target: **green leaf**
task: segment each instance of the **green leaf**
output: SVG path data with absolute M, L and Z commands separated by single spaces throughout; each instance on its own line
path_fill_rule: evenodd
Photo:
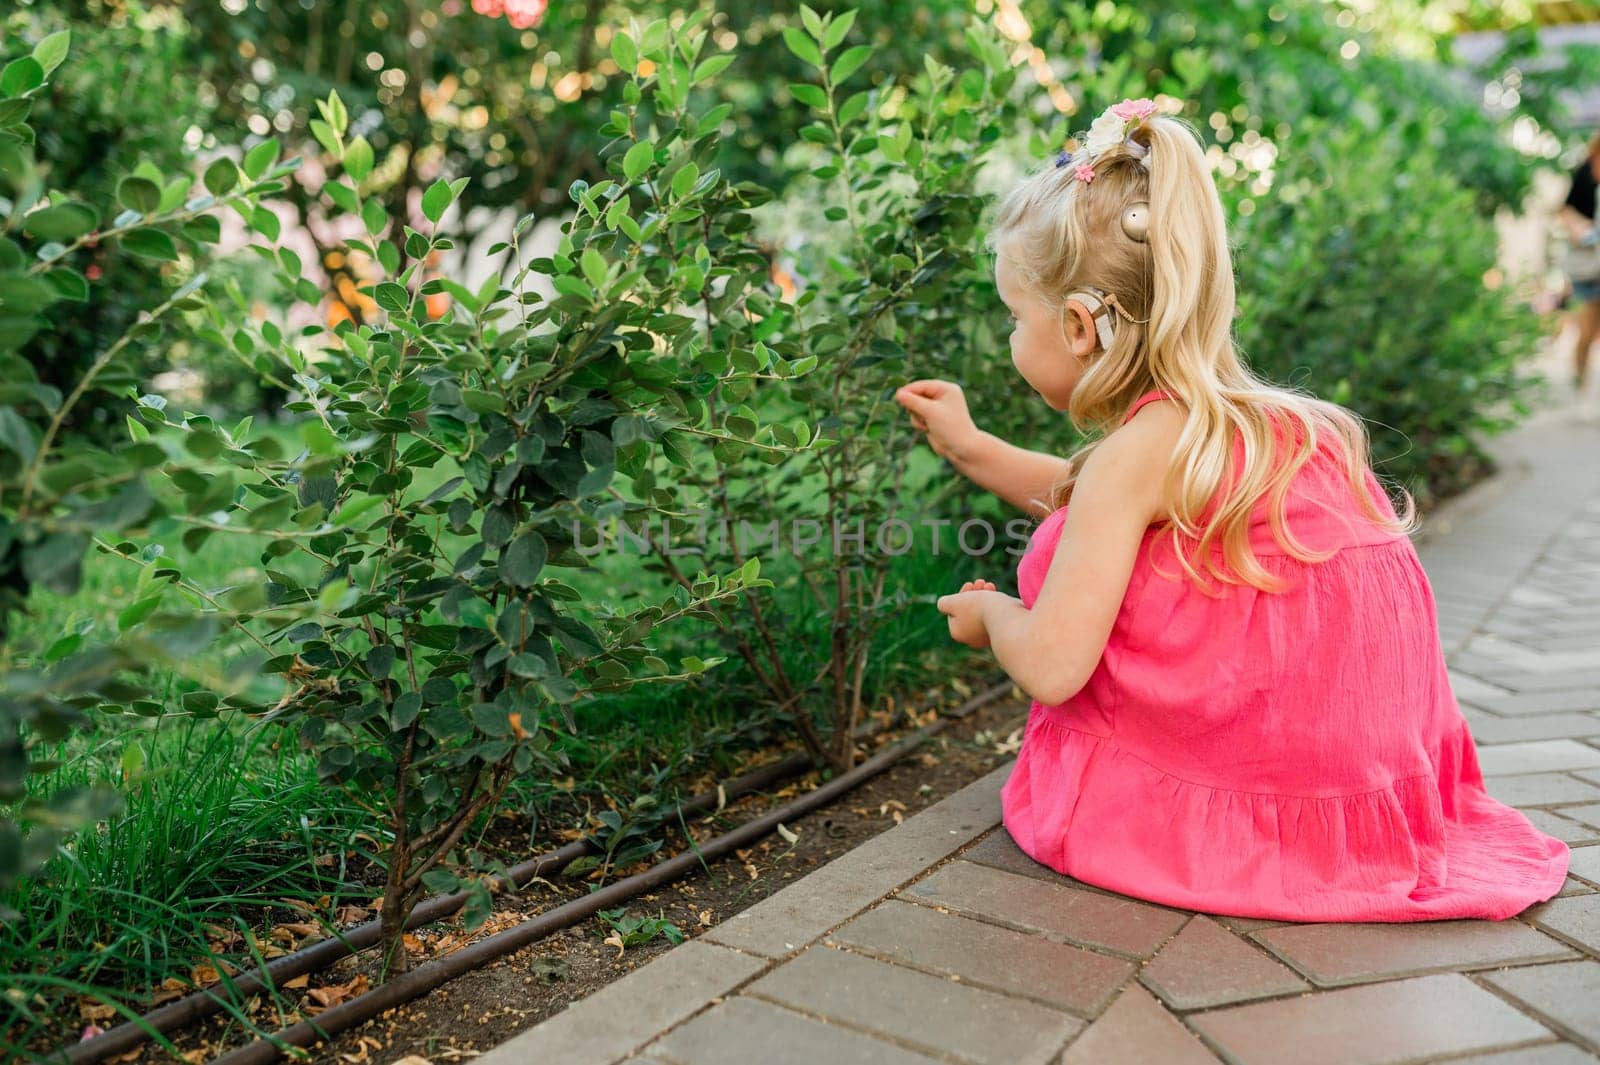
M 123 248 L 133 254 L 144 258 L 162 261 L 175 261 L 178 257 L 176 246 L 170 235 L 161 230 L 147 227 L 133 230 L 124 234 L 119 238 Z
M 117 188 L 117 200 L 126 208 L 146 215 L 158 207 L 162 192 L 155 182 L 143 177 L 130 176 L 122 179 Z
M 252 210 L 250 222 L 251 227 L 271 241 L 277 241 L 281 230 L 281 223 L 277 215 L 267 206 L 263 204 L 259 204 Z
M 422 698 L 419 692 L 412 691 L 400 695 L 395 701 L 392 707 L 390 717 L 392 726 L 398 730 L 407 728 L 416 720 L 422 704 Z
M 14 97 L 24 95 L 42 84 L 44 80 L 45 72 L 41 64 L 30 55 L 10 62 L 0 74 L 0 95 Z
M 83 635 L 74 633 L 62 637 L 53 642 L 45 651 L 44 658 L 45 662 L 55 662 L 76 650 L 83 643 Z
M 672 179 L 671 186 L 674 196 L 681 199 L 689 195 L 701 175 L 698 167 L 693 160 L 688 160 L 678 171 Z
M 839 56 L 830 71 L 830 78 L 834 84 L 841 84 L 857 71 L 873 52 L 873 46 L 864 44 L 850 48 Z
M 501 576 L 506 582 L 519 587 L 528 587 L 534 584 L 547 556 L 547 546 L 542 536 L 535 532 L 529 532 L 518 538 L 503 552 L 499 567 Z
M 392 315 L 404 317 L 410 309 L 410 293 L 402 286 L 393 282 L 381 282 L 375 287 L 373 298 L 381 307 Z
M 119 613 L 117 619 L 118 632 L 124 632 L 133 627 L 143 620 L 159 606 L 163 594 L 159 592 L 152 596 L 137 600 Z
M 120 758 L 120 765 L 124 781 L 136 781 L 142 776 L 146 758 L 144 748 L 137 742 L 132 742 L 124 749 Z
M 470 716 L 475 726 L 484 734 L 495 737 L 502 737 L 510 735 L 512 731 L 508 718 L 508 711 L 492 703 L 474 703 L 470 710 Z
M 357 136 L 345 149 L 343 164 L 346 172 L 358 185 L 368 177 L 372 170 L 374 162 L 374 153 L 368 141 L 362 136 Z
M 652 142 L 647 139 L 636 142 L 626 153 L 623 161 L 624 175 L 627 181 L 634 182 L 654 164 L 654 150 Z
M 346 501 L 335 517 L 333 523 L 337 528 L 352 524 L 365 514 L 380 506 L 386 501 L 386 497 L 379 495 L 361 495 Z
M 232 159 L 220 158 L 209 164 L 203 175 L 203 182 L 208 191 L 217 196 L 223 196 L 236 186 L 238 179 L 238 170 Z
M 787 88 L 794 97 L 810 107 L 820 110 L 826 110 L 828 106 L 828 95 L 821 87 L 805 83 L 790 83 Z
M 550 279 L 551 286 L 563 295 L 569 295 L 585 301 L 592 300 L 595 296 L 594 290 L 581 279 L 570 275 L 556 275 Z
M 724 70 L 733 62 L 736 56 L 731 53 L 709 57 L 695 68 L 691 81 L 692 84 L 696 84 L 720 74 Z
M 838 120 L 841 125 L 848 125 L 854 121 L 866 107 L 871 91 L 862 91 L 850 96 L 838 110 Z
M 213 215 L 202 215 L 186 220 L 181 227 L 183 234 L 190 239 L 202 243 L 214 244 L 221 241 L 221 228 L 220 221 Z
M 822 44 L 824 51 L 831 50 L 843 41 L 854 21 L 856 14 L 856 10 L 852 9 L 836 15 L 822 37 Z
M 0 311 L 9 314 L 33 312 L 53 303 L 61 297 L 56 287 L 41 279 L 20 275 L 0 274 Z
M 790 51 L 798 58 L 812 66 L 819 67 L 823 64 L 822 56 L 815 42 L 798 28 L 790 25 L 783 30 L 783 38 Z
M 4 446 L 15 453 L 23 463 L 31 462 L 36 451 L 39 438 L 38 430 L 27 421 L 10 405 L 0 406 L 0 446 Z
M 610 48 L 611 56 L 623 73 L 632 74 L 638 66 L 638 52 L 636 44 L 628 34 L 621 32 L 615 32 L 612 37 Z
M 89 296 L 89 287 L 85 278 L 74 269 L 59 266 L 47 272 L 45 277 L 55 288 L 62 299 L 80 302 L 86 301 Z
M 596 289 L 600 289 L 606 281 L 607 265 L 605 259 L 598 251 L 591 247 L 585 249 L 580 257 L 581 268 L 586 278 Z
M 331 126 L 342 136 L 348 125 L 348 115 L 347 110 L 336 90 L 330 90 L 325 113 Z
M 246 175 L 253 181 L 258 181 L 278 158 L 279 144 L 276 138 L 270 138 L 252 148 L 244 155 L 243 168 Z
M 47 76 L 61 63 L 68 53 L 70 42 L 70 30 L 63 30 L 48 35 L 40 40 L 33 50 L 33 56 Z
M 454 199 L 449 183 L 442 179 L 437 179 L 424 194 L 422 200 L 422 209 L 425 216 L 431 222 L 437 223 Z
M 71 241 L 93 230 L 99 221 L 98 213 L 87 205 L 75 202 L 67 202 L 33 211 L 23 217 L 23 228 L 42 240 Z
M 89 542 L 86 534 L 57 534 L 24 549 L 22 554 L 23 572 L 29 582 L 42 585 L 62 595 L 76 595 L 80 581 L 82 556 Z
M 376 236 L 380 234 L 388 224 L 388 217 L 382 204 L 377 198 L 366 200 L 362 207 L 361 215 L 369 235 Z
M 309 122 L 309 127 L 314 137 L 325 150 L 336 159 L 342 160 L 344 148 L 338 135 L 326 121 L 318 118 L 312 118 Z
M 819 39 L 823 37 L 824 29 L 822 20 L 819 14 L 808 5 L 802 2 L 799 6 L 802 22 L 807 32 L 813 37 Z
M 343 210 L 354 214 L 358 209 L 358 200 L 356 192 L 348 185 L 340 181 L 329 181 L 323 184 L 323 190 L 334 203 Z

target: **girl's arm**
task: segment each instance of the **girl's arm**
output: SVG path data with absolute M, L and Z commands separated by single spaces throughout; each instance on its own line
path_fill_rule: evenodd
M 1021 510 L 1041 519 L 1049 515 L 1048 496 L 1052 485 L 1066 474 L 1070 464 L 1066 458 L 1019 447 L 981 430 L 966 449 L 950 455 L 951 462 L 961 474 Z M 1035 499 L 1045 500 L 1036 504 Z
M 1039 519 L 1048 515 L 1048 507 L 1031 501 L 1046 496 L 1052 484 L 1066 472 L 1067 459 L 1019 448 L 977 428 L 969 413 L 962 388 L 957 383 L 940 379 L 919 379 L 897 389 L 894 399 L 907 409 L 914 428 L 926 433 L 930 448 L 947 459 L 965 477 Z

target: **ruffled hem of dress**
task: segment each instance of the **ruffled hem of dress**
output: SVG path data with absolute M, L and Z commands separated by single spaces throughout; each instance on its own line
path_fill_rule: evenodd
M 1519 812 L 1486 793 L 1465 723 L 1439 750 L 1437 773 L 1399 779 L 1376 791 L 1323 797 L 1288 796 L 1211 787 L 1172 776 L 1106 737 L 1077 730 L 1060 720 L 1061 710 L 1034 704 L 1016 763 L 1002 791 L 1003 821 L 1017 845 L 1035 861 L 1082 882 L 1162 904 L 1216 914 L 1299 921 L 1405 921 L 1466 918 L 1505 919 L 1560 892 L 1571 855 L 1565 843 L 1541 832 Z

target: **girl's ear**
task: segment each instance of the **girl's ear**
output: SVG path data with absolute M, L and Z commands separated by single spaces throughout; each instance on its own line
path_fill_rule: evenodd
M 1098 339 L 1091 313 L 1080 301 L 1068 299 L 1063 317 L 1066 327 L 1066 333 L 1071 353 L 1078 359 L 1087 359 L 1098 347 Z

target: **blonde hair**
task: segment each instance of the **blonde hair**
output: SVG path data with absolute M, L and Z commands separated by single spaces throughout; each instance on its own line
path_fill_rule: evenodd
M 1224 211 L 1198 136 L 1189 122 L 1157 114 L 1137 124 L 1128 136 L 1147 150 L 1144 163 L 1125 146 L 1112 147 L 1095 158 L 1092 182 L 1077 180 L 1074 166 L 1043 166 L 1001 199 L 986 241 L 990 251 L 1006 257 L 1023 288 L 1057 314 L 1065 342 L 1066 297 L 1075 287 L 1094 286 L 1115 296 L 1128 315 L 1117 315 L 1111 347 L 1090 356 L 1066 409 L 1077 429 L 1103 435 L 1117 426 L 1139 395 L 1157 388 L 1182 401 L 1188 412 L 1167 479 L 1167 532 L 1192 542 L 1192 553 L 1175 552 L 1186 573 L 1204 587 L 1207 577 L 1276 591 L 1284 583 L 1261 565 L 1250 545 L 1249 528 L 1254 506 L 1266 496 L 1272 533 L 1288 554 L 1303 561 L 1323 561 L 1334 552 L 1316 553 L 1296 539 L 1285 523 L 1285 500 L 1292 478 L 1316 451 L 1320 432 L 1342 442 L 1346 478 L 1369 519 L 1399 534 L 1416 528 L 1415 504 L 1406 492 L 1401 516 L 1387 515 L 1367 484 L 1370 447 L 1365 426 L 1355 414 L 1336 404 L 1260 380 L 1243 362 L 1233 335 L 1235 285 Z M 1050 492 L 1050 509 L 1064 506 L 1096 438 L 1070 456 L 1067 473 Z M 1124 210 L 1137 203 L 1148 203 L 1148 232 L 1143 242 L 1126 235 L 1121 222 Z M 1298 448 L 1279 437 L 1284 416 L 1303 427 Z M 1243 469 L 1231 471 L 1234 431 L 1243 436 Z M 1207 521 L 1204 513 L 1215 497 L 1216 508 Z

